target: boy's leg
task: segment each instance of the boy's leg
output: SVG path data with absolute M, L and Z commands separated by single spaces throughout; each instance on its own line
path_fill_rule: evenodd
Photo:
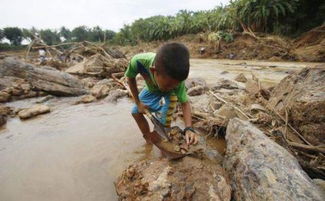
M 157 94 L 149 92 L 148 90 L 144 88 L 141 92 L 140 91 L 139 98 L 140 100 L 143 104 L 148 106 L 150 111 L 157 111 L 161 109 L 161 107 L 159 104 L 159 102 L 161 98 L 161 96 Z M 132 115 L 136 122 L 143 135 L 143 136 L 147 142 L 151 142 L 149 140 L 150 132 L 150 128 L 148 123 L 146 119 L 143 114 L 139 113 L 137 106 L 135 105 L 132 110 Z
M 139 113 L 132 113 L 132 115 L 136 122 L 143 135 L 143 136 L 148 144 L 151 144 L 150 139 L 149 141 L 150 133 L 150 128 L 148 123 L 146 119 L 143 114 Z

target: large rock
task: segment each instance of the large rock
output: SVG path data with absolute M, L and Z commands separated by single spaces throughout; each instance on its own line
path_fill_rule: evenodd
M 325 65 L 318 68 L 306 68 L 294 74 L 288 76 L 279 83 L 272 92 L 272 94 L 267 106 L 271 110 L 275 110 L 284 118 L 287 110 L 289 118 L 288 119 L 290 124 L 295 128 L 310 142 L 315 145 L 324 144 L 325 134 Z
M 224 169 L 219 165 L 213 162 L 190 157 L 186 157 L 176 161 L 169 161 L 165 159 L 153 161 L 145 161 L 139 162 L 127 168 L 118 179 L 116 183 L 116 190 L 120 201 L 158 201 L 169 200 L 173 201 L 184 200 L 201 201 L 205 200 L 222 201 L 230 201 L 231 197 L 231 189 Z
M 95 54 L 82 62 L 75 65 L 71 67 L 66 70 L 67 73 L 82 75 L 98 76 L 103 77 L 108 77 L 113 73 L 119 72 L 123 72 L 127 66 L 129 64 L 128 63 L 127 59 L 123 58 L 109 58 L 104 56 L 100 54 Z
M 41 105 L 37 104 L 38 105 L 35 105 L 30 108 L 24 109 L 18 112 L 18 116 L 22 119 L 26 119 L 37 116 L 41 114 L 44 114 L 50 112 L 50 108 L 49 107 L 45 105 Z
M 69 96 L 80 95 L 86 93 L 86 91 L 81 81 L 68 73 L 62 72 L 50 67 L 44 67 L 40 68 L 33 65 L 25 63 L 17 59 L 10 57 L 8 57 L 0 62 L 0 77 L 11 76 L 24 79 L 29 82 L 34 89 L 47 92 L 54 95 L 65 95 Z
M 282 147 L 274 142 L 266 136 L 259 130 L 251 124 L 236 118 L 229 121 L 226 137 L 227 147 L 226 156 L 224 162 L 224 167 L 229 171 L 235 200 L 240 201 L 254 201 L 258 200 L 279 201 L 321 201 L 325 199 L 320 188 L 316 186 L 308 175 L 303 171 L 295 158 Z
M 117 89 L 113 89 L 115 90 L 111 90 L 108 95 L 105 99 L 105 101 L 115 103 L 119 100 L 118 99 L 128 96 L 128 94 L 129 94 L 127 90 Z

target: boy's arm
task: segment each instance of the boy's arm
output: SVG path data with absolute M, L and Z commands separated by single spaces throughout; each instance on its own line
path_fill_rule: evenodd
M 129 86 L 134 100 L 137 105 L 140 101 L 138 95 L 139 92 L 138 91 L 137 85 L 136 78 L 133 78 L 127 77 L 127 82 Z
M 181 104 L 182 108 L 184 121 L 185 125 L 186 128 L 190 127 L 191 129 L 192 125 L 192 121 L 191 108 L 189 101 L 187 101 Z M 187 144 L 195 144 L 199 141 L 198 140 L 197 134 L 190 130 L 186 130 L 185 136 L 186 134 L 186 140 Z
M 192 122 L 191 111 L 191 107 L 189 102 L 188 101 L 181 104 L 182 108 L 183 115 L 185 126 L 186 127 L 192 127 Z
M 138 106 L 138 111 L 141 113 L 145 113 L 145 109 L 148 109 L 148 106 L 144 105 L 139 99 L 138 93 L 139 94 L 137 86 L 136 78 L 127 77 L 127 82 L 129 86 L 134 100 L 136 105 Z

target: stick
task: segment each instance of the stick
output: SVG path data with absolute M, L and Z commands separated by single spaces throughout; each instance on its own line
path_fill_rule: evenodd
M 304 142 L 309 145 L 313 145 L 305 139 L 295 128 L 291 126 L 292 125 L 288 123 L 287 126 L 288 124 L 289 128 L 291 128 Z M 273 112 L 282 119 L 282 121 L 286 122 L 286 120 L 278 113 L 273 109 Z
M 289 141 L 288 142 L 289 145 L 294 147 L 297 148 L 309 151 L 311 151 L 325 153 L 325 146 L 318 146 L 306 145 L 293 142 Z

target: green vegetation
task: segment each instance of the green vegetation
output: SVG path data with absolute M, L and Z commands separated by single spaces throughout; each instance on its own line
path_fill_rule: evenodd
M 0 50 L 14 50 L 21 49 L 21 43 L 23 39 L 31 41 L 36 37 L 37 33 L 46 44 L 51 45 L 57 44 L 63 42 L 80 42 L 85 40 L 93 42 L 101 42 L 105 41 L 112 40 L 116 33 L 110 30 L 103 30 L 98 26 L 91 28 L 84 26 L 79 26 L 70 31 L 67 27 L 62 27 L 58 30 L 45 29 L 37 30 L 36 28 L 26 29 L 25 28 L 21 29 L 17 27 L 7 27 L 3 29 L 0 29 L 0 45 Z M 4 39 L 8 39 L 10 42 L 10 44 L 1 42 Z
M 224 38 L 227 34 L 227 40 L 231 41 L 232 39 L 229 33 L 241 31 L 252 32 L 258 32 L 280 34 L 290 36 L 295 36 L 300 34 L 324 23 L 325 21 L 325 1 L 321 0 L 233 0 L 226 6 L 218 6 L 211 10 L 195 12 L 184 10 L 179 11 L 175 16 L 155 16 L 143 19 L 138 19 L 130 25 L 125 25 L 114 39 L 114 42 L 121 44 L 135 44 L 139 41 L 144 41 L 165 40 L 177 37 L 186 34 L 195 34 L 201 32 L 213 32 L 222 33 Z
M 174 16 L 163 16 L 159 15 L 143 19 L 141 18 L 128 25 L 126 25 L 117 33 L 110 30 L 104 30 L 97 26 L 92 28 L 84 26 L 80 26 L 70 30 L 64 27 L 58 30 L 53 30 L 47 29 L 43 30 L 29 29 L 20 29 L 16 27 L 7 27 L 0 31 L 0 41 L 4 38 L 8 39 L 11 43 L 4 46 L 20 46 L 22 39 L 32 40 L 36 32 L 39 33 L 42 39 L 49 45 L 65 42 L 75 41 L 77 42 L 86 40 L 94 42 L 100 42 L 107 41 L 116 44 L 125 45 L 130 44 L 134 45 L 141 41 L 147 42 L 158 40 L 166 40 L 187 34 L 194 34 L 202 32 L 215 32 L 218 37 L 230 43 L 233 39 L 231 33 L 238 32 L 247 32 L 254 33 L 258 32 L 284 35 L 294 37 L 317 26 L 322 25 L 325 21 L 325 0 L 232 0 L 228 6 L 219 6 L 210 10 L 194 12 L 185 10 L 181 10 Z

